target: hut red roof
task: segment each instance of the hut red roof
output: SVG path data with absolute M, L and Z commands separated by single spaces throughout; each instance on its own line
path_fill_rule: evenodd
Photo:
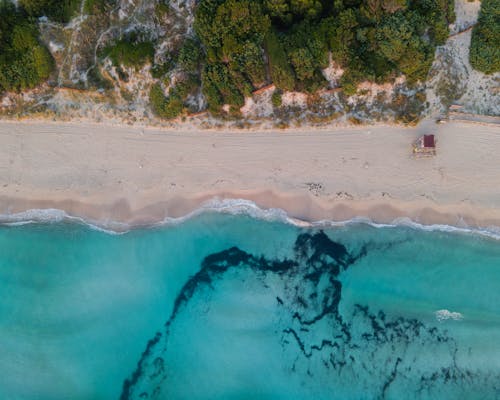
M 424 139 L 423 143 L 425 148 L 434 148 L 435 146 L 435 140 L 434 135 L 424 135 Z

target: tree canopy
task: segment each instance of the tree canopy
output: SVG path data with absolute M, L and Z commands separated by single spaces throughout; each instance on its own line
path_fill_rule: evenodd
M 45 16 L 54 21 L 58 22 L 67 23 L 75 15 L 79 8 L 82 0 L 19 0 L 18 4 L 25 10 L 27 14 L 33 17 L 38 17 Z
M 38 40 L 38 29 L 36 23 L 20 8 L 16 8 L 10 1 L 0 0 L 0 92 L 13 90 L 18 91 L 34 87 L 48 78 L 53 68 L 53 60 L 47 49 Z
M 348 93 L 352 93 L 360 81 L 386 82 L 401 74 L 405 75 L 410 84 L 424 80 L 432 63 L 436 46 L 443 44 L 448 36 L 448 25 L 454 21 L 453 0 L 204 0 L 200 0 L 195 17 L 195 31 L 201 42 L 204 51 L 202 63 L 204 67 L 202 78 L 204 91 L 211 111 L 217 111 L 224 103 L 239 107 L 244 96 L 271 80 L 279 89 L 314 92 L 327 84 L 321 72 L 328 65 L 329 53 L 335 62 L 345 70 L 342 83 Z
M 481 9 L 477 25 L 474 29 L 472 34 L 470 54 L 470 60 L 472 67 L 487 74 L 500 71 L 500 3 L 496 0 L 483 0 L 481 4 Z

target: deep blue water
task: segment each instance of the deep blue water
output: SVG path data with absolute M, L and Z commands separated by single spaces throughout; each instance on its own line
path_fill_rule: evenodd
M 20 226 L 0 226 L 0 399 L 365 399 L 500 399 L 500 241 L 479 236 L 404 228 L 377 228 L 363 224 L 317 229 L 224 214 L 206 213 L 177 225 L 133 231 L 122 235 L 110 235 L 76 223 L 33 224 Z

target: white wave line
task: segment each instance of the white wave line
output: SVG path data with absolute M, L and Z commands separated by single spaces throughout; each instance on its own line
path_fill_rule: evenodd
M 440 322 L 451 319 L 455 321 L 459 321 L 463 319 L 463 315 L 461 313 L 457 312 L 452 312 L 446 309 L 441 309 L 443 310 L 439 310 L 435 311 L 435 315 L 436 319 Z
M 475 228 L 459 227 L 441 224 L 426 225 L 413 221 L 409 218 L 399 218 L 389 223 L 377 223 L 366 217 L 356 217 L 345 221 L 322 220 L 310 222 L 291 217 L 283 209 L 275 208 L 263 209 L 252 201 L 244 199 L 226 199 L 214 198 L 202 204 L 202 206 L 182 217 L 168 217 L 155 223 L 144 225 L 132 225 L 115 221 L 94 221 L 71 215 L 62 210 L 56 209 L 33 209 L 18 213 L 6 214 L 0 214 L 0 225 L 21 225 L 33 223 L 54 223 L 68 221 L 84 224 L 94 229 L 111 234 L 123 234 L 134 228 L 159 227 L 179 224 L 185 221 L 205 213 L 215 212 L 223 214 L 240 215 L 245 215 L 261 220 L 282 222 L 296 226 L 318 228 L 339 227 L 351 225 L 367 225 L 377 228 L 393 228 L 404 227 L 426 231 L 437 231 L 477 235 L 494 239 L 500 240 L 500 227 Z

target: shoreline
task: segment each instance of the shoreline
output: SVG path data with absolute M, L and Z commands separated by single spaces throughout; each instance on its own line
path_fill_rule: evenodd
M 81 224 L 109 234 L 123 234 L 139 229 L 150 229 L 174 226 L 207 213 L 216 213 L 234 215 L 244 215 L 265 221 L 286 223 L 303 228 L 329 228 L 360 224 L 364 224 L 377 228 L 387 228 L 406 227 L 426 231 L 437 231 L 478 235 L 500 241 L 500 221 L 490 220 L 490 225 L 468 225 L 466 221 L 478 221 L 467 216 L 462 217 L 453 224 L 449 218 L 455 217 L 452 213 L 438 213 L 435 209 L 429 208 L 422 210 L 422 220 L 417 220 L 405 215 L 389 214 L 398 210 L 388 205 L 370 205 L 368 212 L 373 216 L 378 215 L 383 217 L 374 219 L 368 214 L 357 214 L 356 208 L 351 208 L 347 205 L 339 205 L 344 215 L 350 215 L 348 219 L 332 219 L 324 218 L 316 220 L 306 220 L 290 214 L 282 208 L 262 208 L 251 200 L 239 198 L 215 197 L 200 204 L 186 214 L 174 216 L 170 215 L 156 221 L 151 213 L 148 218 L 138 219 L 136 215 L 129 220 L 94 219 L 89 215 L 73 215 L 63 209 L 53 208 L 46 208 L 30 209 L 10 214 L 0 214 L 0 226 L 19 226 L 29 224 L 47 224 L 67 222 Z M 188 203 L 192 206 L 197 203 L 191 199 Z M 97 207 L 93 210 L 102 212 L 102 207 Z M 153 207 L 147 207 L 150 212 Z
M 0 122 L 0 222 L 9 222 L 13 215 L 31 210 L 61 209 L 70 218 L 80 219 L 102 228 L 117 227 L 117 231 L 138 227 L 153 226 L 169 219 L 182 218 L 206 207 L 211 200 L 246 199 L 262 210 L 279 209 L 298 223 L 339 222 L 362 218 L 377 224 L 391 224 L 404 218 L 424 226 L 441 225 L 466 229 L 495 231 L 500 225 L 500 166 L 495 155 L 500 153 L 500 129 L 495 126 L 477 126 L 454 122 L 442 126 L 427 120 L 416 127 L 370 126 L 328 129 L 303 128 L 289 131 L 205 131 L 194 129 L 187 132 L 80 124 L 43 123 L 33 122 L 19 124 Z M 411 144 L 415 138 L 426 132 L 436 133 L 438 141 L 438 155 L 430 159 L 411 158 Z
M 132 209 L 125 199 L 111 204 L 88 204 L 72 199 L 58 201 L 8 198 L 0 198 L 0 203 L 9 203 L 10 213 L 0 215 L 0 224 L 13 224 L 31 222 L 58 222 L 64 220 L 73 220 L 118 233 L 135 229 L 146 228 L 177 223 L 207 212 L 218 212 L 232 214 L 243 214 L 262 219 L 280 220 L 302 226 L 332 225 L 356 222 L 364 222 L 376 225 L 418 225 L 424 227 L 440 226 L 475 231 L 483 231 L 496 234 L 497 229 L 500 235 L 500 209 L 481 209 L 477 207 L 460 205 L 439 205 L 423 200 L 409 202 L 390 200 L 383 202 L 347 200 L 339 201 L 329 207 L 326 201 L 309 196 L 280 193 L 268 190 L 239 193 L 227 192 L 206 194 L 191 198 L 177 197 L 137 209 Z

